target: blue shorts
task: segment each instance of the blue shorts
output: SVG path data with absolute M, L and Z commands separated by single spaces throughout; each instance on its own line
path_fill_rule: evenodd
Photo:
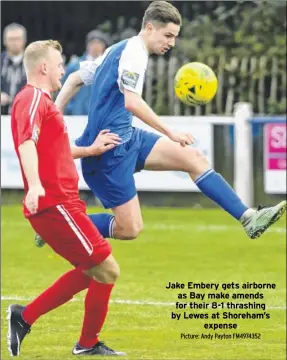
M 111 208 L 119 206 L 131 200 L 137 193 L 133 174 L 142 170 L 144 167 L 146 159 L 155 144 L 160 137 L 159 135 L 136 128 L 133 128 L 132 136 L 128 141 L 105 153 L 95 160 L 94 169 L 93 171 L 86 170 L 82 158 L 82 168 L 84 180 L 97 198 L 99 198 L 105 208 Z

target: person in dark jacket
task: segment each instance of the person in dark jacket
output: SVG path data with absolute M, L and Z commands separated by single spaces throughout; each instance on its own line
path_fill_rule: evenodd
M 70 74 L 78 70 L 80 66 L 80 62 L 88 60 L 93 60 L 102 55 L 105 50 L 110 44 L 110 40 L 109 36 L 101 31 L 97 30 L 93 30 L 87 34 L 86 39 L 86 51 L 83 56 L 73 61 L 67 66 L 65 74 L 62 81 L 64 83 Z M 80 90 L 68 104 L 65 110 L 65 115 L 87 115 L 88 113 L 90 94 L 90 86 L 82 87 Z
M 26 83 L 26 76 L 23 64 L 23 56 L 26 43 L 26 29 L 21 25 L 16 23 L 12 23 L 5 27 L 3 34 L 3 42 L 6 50 L 1 53 L 1 114 L 9 114 L 13 100 L 16 95 Z

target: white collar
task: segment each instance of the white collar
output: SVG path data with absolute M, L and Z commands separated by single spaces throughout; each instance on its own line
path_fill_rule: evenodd
M 149 53 L 143 39 L 140 35 L 137 35 L 137 36 L 139 39 L 143 48 L 144 48 L 145 53 L 146 51 L 147 56 L 149 56 Z

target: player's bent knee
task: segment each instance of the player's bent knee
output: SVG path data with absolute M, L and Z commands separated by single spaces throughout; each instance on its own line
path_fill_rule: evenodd
M 118 278 L 120 275 L 120 270 L 119 265 L 115 262 L 112 266 L 108 268 L 102 273 L 97 275 L 98 281 L 102 282 L 103 283 L 115 283 Z
M 130 226 L 130 227 L 126 229 L 126 239 L 128 240 L 132 240 L 136 239 L 143 229 L 143 224 L 141 223 L 134 223 L 134 224 Z
M 100 264 L 88 270 L 84 271 L 86 275 L 90 276 L 91 277 L 97 281 L 103 283 L 111 284 L 115 283 L 120 274 L 120 268 L 118 264 L 112 255 L 111 255 Z
M 111 266 L 111 265 L 108 267 L 100 270 L 98 269 L 94 272 L 92 277 L 97 281 L 103 283 L 111 284 L 115 283 L 118 278 L 120 274 L 120 269 L 118 264 L 116 263 Z
M 194 149 L 196 148 L 192 149 L 192 155 L 194 155 L 189 158 L 189 168 L 188 172 L 199 174 L 200 174 L 205 171 L 210 167 L 209 163 L 207 159 L 202 152 L 198 149 Z
M 196 148 L 195 150 L 194 148 L 194 153 L 195 159 L 201 163 L 209 164 L 208 163 L 208 161 L 204 154 L 200 151 L 202 150 Z
M 125 223 L 124 226 L 120 226 L 118 223 L 114 231 L 115 237 L 116 239 L 127 240 L 133 240 L 137 238 L 137 237 L 143 229 L 143 222 L 141 221 L 137 221 L 139 222 L 133 222 L 129 224 Z

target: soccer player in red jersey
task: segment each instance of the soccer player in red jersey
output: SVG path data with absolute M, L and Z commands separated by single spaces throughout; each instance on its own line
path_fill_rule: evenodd
M 64 73 L 61 46 L 57 41 L 47 40 L 33 42 L 25 49 L 24 64 L 27 75 L 27 84 L 14 100 L 11 116 L 11 125 L 15 149 L 20 162 L 25 191 L 24 206 L 24 214 L 36 232 L 50 245 L 53 250 L 73 265 L 74 269 L 66 273 L 28 305 L 24 306 L 14 304 L 9 306 L 9 330 L 8 337 L 10 354 L 18 357 L 22 342 L 36 320 L 41 316 L 67 302 L 76 294 L 83 290 L 88 289 L 85 300 L 85 311 L 81 335 L 73 350 L 73 355 L 124 355 L 124 353 L 114 351 L 101 342 L 98 337 L 105 320 L 108 309 L 108 303 L 113 286 L 119 274 L 119 267 L 112 254 L 111 246 L 102 236 L 86 214 L 85 203 L 80 200 L 78 190 L 78 176 L 73 158 L 93 156 L 99 155 L 119 144 L 120 138 L 106 130 L 102 132 L 91 146 L 84 147 L 70 146 L 67 131 L 62 114 L 53 103 L 50 94 L 62 88 L 60 80 Z

